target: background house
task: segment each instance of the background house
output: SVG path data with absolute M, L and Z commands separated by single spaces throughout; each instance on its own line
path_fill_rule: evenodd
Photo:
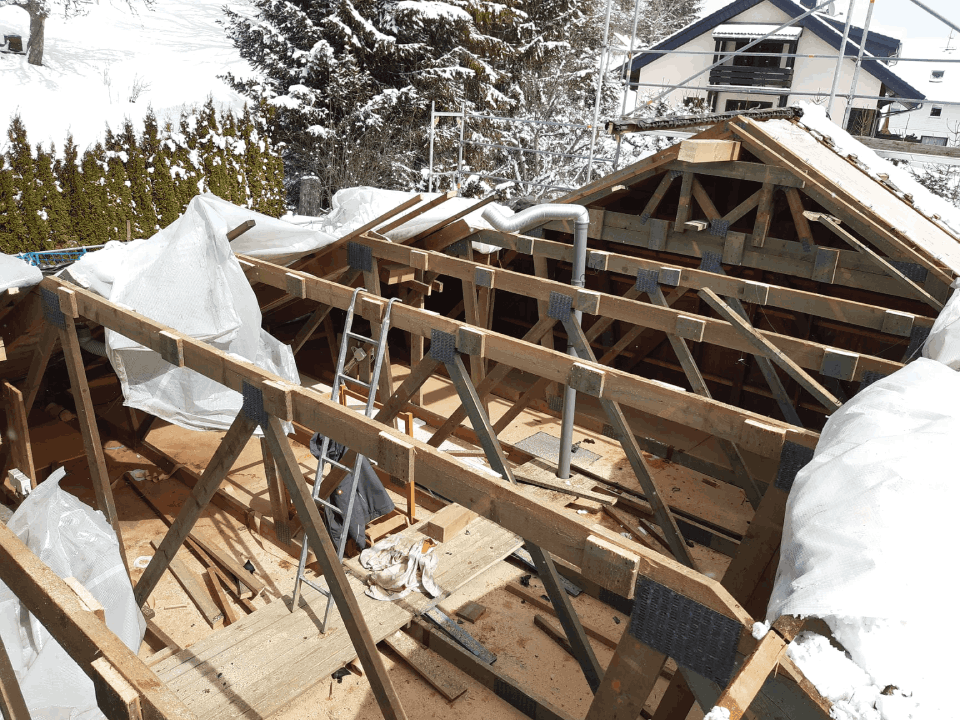
M 843 21 L 820 12 L 781 30 L 740 56 L 729 60 L 669 94 L 665 100 L 674 105 L 682 103 L 718 112 L 785 106 L 800 100 L 827 103 L 836 67 L 836 56 L 842 44 Z M 634 58 L 631 67 L 631 79 L 644 85 L 637 87 L 638 96 L 661 91 L 653 85 L 674 86 L 718 60 L 721 53 L 737 50 L 777 29 L 780 25 L 805 13 L 804 3 L 787 0 L 738 0 L 699 20 Z M 902 49 L 898 39 L 870 31 L 856 93 L 860 95 L 877 96 L 887 95 L 922 99 L 925 95 L 889 69 Z M 882 123 L 882 115 L 889 101 L 855 98 L 846 127 L 858 135 L 873 135 Z M 847 101 L 838 92 L 847 93 L 852 81 L 863 30 L 853 27 L 850 32 L 832 116 L 838 122 L 844 118 Z M 771 54 L 833 57 L 776 57 Z M 673 50 L 697 52 L 701 54 L 662 53 Z
M 960 105 L 951 105 L 948 101 L 960 101 L 960 62 L 901 62 L 897 68 L 897 73 L 930 100 L 917 108 L 891 115 L 887 127 L 887 131 L 905 138 L 916 139 L 925 144 L 945 146 L 957 146 L 960 129 Z M 913 58 L 936 57 L 955 60 L 960 59 L 960 39 L 952 34 L 945 38 L 912 38 L 904 41 L 902 55 Z M 897 104 L 893 110 L 905 110 L 904 106 Z

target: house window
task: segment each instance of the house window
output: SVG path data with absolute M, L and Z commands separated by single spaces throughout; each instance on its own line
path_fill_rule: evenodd
M 733 66 L 739 66 L 765 68 L 780 68 L 781 57 L 754 56 L 754 53 L 763 54 L 768 53 L 783 54 L 785 45 L 781 42 L 760 42 L 733 58 Z M 736 40 L 733 48 L 739 52 L 753 40 Z
M 942 106 L 931 106 L 930 117 L 940 117 L 942 114 Z
M 921 144 L 924 144 L 938 146 L 947 146 L 947 137 L 927 136 L 921 136 Z
M 942 82 L 945 72 L 944 70 L 932 70 L 931 75 L 930 82 Z
M 732 99 L 725 102 L 725 112 L 735 112 L 747 110 L 772 108 L 772 102 L 768 102 L 745 100 L 736 100 Z

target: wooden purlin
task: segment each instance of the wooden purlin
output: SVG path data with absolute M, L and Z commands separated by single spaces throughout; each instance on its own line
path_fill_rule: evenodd
M 590 314 L 648 327 L 668 333 L 677 333 L 678 321 L 690 315 L 669 307 L 661 307 L 626 298 L 592 291 L 578 290 L 562 283 L 499 268 L 490 268 L 484 271 L 491 274 L 493 286 L 501 290 L 547 302 L 553 292 L 573 297 L 576 308 Z M 767 331 L 757 331 L 767 341 L 787 355 L 800 367 L 813 370 L 821 369 L 824 355 L 832 350 L 828 346 Z M 726 322 L 703 316 L 696 316 L 704 325 L 699 341 L 752 353 L 756 346 Z M 427 251 L 431 271 L 465 280 L 472 280 L 478 266 L 467 261 Z M 412 254 L 417 251 L 365 236 L 359 241 L 371 248 L 375 257 L 401 262 L 413 262 Z M 902 367 L 900 363 L 870 356 L 861 356 L 855 379 L 861 379 L 864 372 L 871 371 L 889 374 Z M 742 295 L 754 294 L 753 298 L 745 297 L 749 301 L 763 300 L 770 288 L 762 283 L 743 284 Z
M 597 366 L 607 377 L 600 396 L 638 410 L 736 442 L 745 450 L 763 457 L 778 458 L 784 439 L 814 448 L 818 435 L 763 416 L 692 395 L 612 368 Z M 489 359 L 565 385 L 577 361 L 568 355 L 529 344 L 492 331 L 484 331 L 484 354 Z M 462 328 L 469 328 L 467 324 L 398 304 L 394 306 L 391 318 L 392 327 L 429 337 L 433 328 L 457 336 Z M 311 300 L 348 307 L 352 292 L 348 288 L 303 274 L 305 293 Z M 243 258 L 250 268 L 250 279 L 272 285 L 286 282 L 286 269 L 252 258 Z M 366 299 L 358 310 L 366 318 L 379 317 L 377 309 L 383 304 Z M 654 307 L 642 304 L 643 309 Z

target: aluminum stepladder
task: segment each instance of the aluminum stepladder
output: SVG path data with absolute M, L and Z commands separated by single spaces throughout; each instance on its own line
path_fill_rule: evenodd
M 372 416 L 386 345 L 392 307 L 397 298 L 391 299 L 387 305 L 380 327 L 379 340 L 352 332 L 356 301 L 363 288 L 356 288 L 348 307 L 334 379 L 331 397 L 334 402 L 339 402 L 340 387 L 345 381 L 367 389 L 368 394 L 364 413 L 367 418 Z M 357 454 L 352 469 L 327 457 L 331 439 L 324 436 L 319 463 L 319 469 L 313 487 L 312 496 L 314 500 L 343 518 L 343 528 L 337 550 L 338 559 L 342 562 L 348 535 L 349 519 L 352 515 L 356 494 L 356 488 L 364 456 Z M 329 466 L 345 471 L 350 479 L 346 514 L 328 501 L 319 497 L 324 470 Z M 369 383 L 354 378 L 344 372 L 348 347 L 352 338 L 375 349 L 374 359 Z M 309 549 L 308 540 L 304 537 L 294 588 L 292 608 L 297 609 L 302 582 L 306 584 L 328 598 L 320 631 L 325 632 L 332 599 L 329 590 L 308 579 L 304 575 Z

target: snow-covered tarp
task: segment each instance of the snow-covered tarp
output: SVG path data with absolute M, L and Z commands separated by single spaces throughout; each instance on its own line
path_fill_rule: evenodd
M 960 502 L 960 485 L 957 481 L 957 441 L 960 431 L 960 322 L 960 293 L 954 292 L 936 323 L 921 358 L 862 390 L 829 418 L 821 434 L 813 459 L 798 473 L 787 503 L 779 568 L 767 615 L 768 622 L 784 615 L 823 617 L 856 665 L 819 636 L 804 632 L 788 652 L 819 690 L 836 703 L 833 717 L 869 720 L 897 720 L 953 717 L 952 662 L 944 653 L 949 639 L 957 583 L 943 552 L 955 542 L 955 509 Z
M 299 377 L 291 349 L 263 330 L 259 304 L 226 237 L 226 232 L 243 220 L 258 215 L 236 208 L 242 215 L 238 223 L 225 202 L 209 194 L 194 198 L 181 218 L 148 239 L 125 243 L 111 242 L 99 251 L 85 255 L 63 273 L 66 278 L 114 302 L 280 376 L 297 385 Z M 188 429 L 227 429 L 243 404 L 240 394 L 187 368 L 172 366 L 154 352 L 108 329 L 106 339 L 108 357 L 120 380 L 126 404 Z M 268 248 L 263 252 L 276 252 L 276 248 Z
M 294 219 L 294 222 L 301 223 L 338 237 L 342 237 L 382 215 L 387 211 L 414 197 L 418 193 L 363 187 L 342 189 L 333 196 L 331 212 L 322 217 L 313 219 Z M 477 199 L 452 198 L 384 234 L 392 242 L 401 242 L 461 212 L 472 205 L 477 203 Z M 483 208 L 464 215 L 463 220 L 475 229 L 494 229 L 481 217 Z M 486 254 L 498 251 L 500 247 L 473 241 L 473 250 Z M 439 193 L 422 193 L 424 200 L 419 204 L 422 206 L 439 197 Z M 493 205 L 508 217 L 514 212 L 505 206 Z M 413 206 L 408 212 L 414 211 L 417 206 Z
M 22 289 L 31 287 L 39 283 L 43 279 L 40 269 L 29 264 L 15 256 L 0 253 L 0 293 L 12 288 Z
M 61 578 L 74 577 L 104 607 L 106 625 L 134 654 L 139 651 L 146 624 L 139 610 L 122 560 L 116 535 L 101 513 L 92 509 L 58 486 L 65 473 L 61 468 L 32 492 L 8 521 L 8 526 L 40 560 Z M 0 582 L 0 635 L 33 720 L 94 720 L 104 717 L 97 705 L 93 682 L 4 584 Z

